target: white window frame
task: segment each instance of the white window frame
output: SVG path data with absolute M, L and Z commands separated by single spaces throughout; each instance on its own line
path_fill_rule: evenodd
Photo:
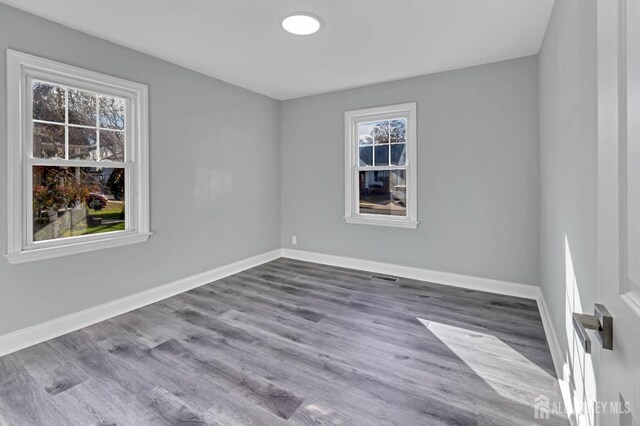
M 151 234 L 149 230 L 149 195 L 148 86 L 7 49 L 7 123 L 8 151 L 7 160 L 8 182 L 7 200 L 8 212 L 8 250 L 5 256 L 10 264 L 14 264 L 51 258 L 132 244 L 146 241 Z M 32 101 L 31 82 L 34 78 L 63 86 L 121 98 L 126 101 L 125 133 L 125 162 L 104 161 L 104 167 L 121 167 L 125 169 L 126 180 L 125 199 L 125 230 L 106 233 L 32 242 L 32 173 L 31 168 L 34 161 L 51 166 L 86 167 L 96 167 L 95 161 L 55 159 L 32 159 Z
M 364 109 L 354 110 L 345 112 L 345 214 L 344 218 L 347 223 L 398 227 L 407 228 L 416 228 L 418 224 L 417 215 L 417 170 L 416 163 L 417 155 L 416 102 Z M 406 150 L 407 154 L 405 166 L 360 166 L 358 162 L 359 158 L 358 123 L 384 120 L 404 117 L 407 121 L 406 142 Z M 365 214 L 359 213 L 359 171 L 379 171 L 381 170 L 406 170 L 407 193 L 406 208 L 407 213 L 405 217 Z

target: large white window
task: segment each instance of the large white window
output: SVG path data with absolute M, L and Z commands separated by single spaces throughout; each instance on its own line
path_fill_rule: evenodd
M 416 228 L 418 223 L 417 218 L 416 157 L 416 103 L 409 103 L 345 112 L 345 219 L 348 223 Z
M 6 256 L 10 263 L 18 263 L 147 241 L 149 235 L 147 86 L 8 50 L 7 54 L 8 114 L 8 252 Z

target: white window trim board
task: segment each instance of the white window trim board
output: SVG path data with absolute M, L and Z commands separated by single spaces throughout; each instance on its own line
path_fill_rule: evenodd
M 12 264 L 45 259 L 131 244 L 146 241 L 151 234 L 149 220 L 149 177 L 148 86 L 133 82 L 7 49 L 7 176 L 8 248 L 5 258 Z M 130 110 L 127 115 L 132 121 L 132 125 L 127 124 L 129 135 L 133 136 L 134 145 L 127 148 L 132 160 L 127 205 L 127 215 L 134 227 L 125 231 L 56 240 L 58 244 L 43 244 L 39 247 L 27 246 L 25 197 L 28 193 L 26 167 L 29 162 L 26 146 L 29 112 L 25 110 L 29 94 L 26 82 L 33 77 L 47 79 L 59 84 L 97 92 L 127 98 Z M 70 160 L 66 165 L 81 166 L 82 160 Z M 104 163 L 115 166 L 119 163 Z
M 385 226 L 407 228 L 416 228 L 419 222 L 417 218 L 417 169 L 416 165 L 417 153 L 417 135 L 416 114 L 417 106 L 415 102 L 349 111 L 345 111 L 345 213 L 344 218 L 347 223 L 354 224 Z M 355 162 L 358 157 L 358 146 L 354 143 L 357 135 L 357 122 L 368 120 L 373 121 L 386 118 L 395 118 L 397 117 L 406 117 L 408 122 L 407 130 L 408 134 L 407 141 L 408 160 L 406 166 L 397 167 L 395 166 L 383 167 L 384 170 L 397 168 L 406 170 L 407 188 L 407 217 L 399 217 L 365 214 L 357 214 L 357 207 L 358 181 L 355 177 Z M 380 170 L 380 167 L 372 167 L 371 170 Z

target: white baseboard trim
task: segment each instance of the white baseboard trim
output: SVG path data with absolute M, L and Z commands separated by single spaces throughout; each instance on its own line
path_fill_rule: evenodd
M 570 384 L 568 378 L 569 374 L 561 346 L 551 320 L 550 314 L 541 289 L 538 287 L 538 294 L 536 298 L 540 313 L 546 337 L 552 358 L 563 400 L 571 426 L 577 426 L 577 421 L 570 389 Z
M 550 315 L 541 289 L 535 286 L 451 273 L 378 262 L 285 248 L 278 249 L 226 265 L 142 292 L 74 313 L 40 324 L 0 336 L 0 356 L 3 356 L 142 307 L 282 257 L 334 266 L 361 270 L 469 289 L 537 300 L 538 305 L 552 358 L 571 425 L 576 426 L 575 415 L 572 411 L 572 403 L 563 352 L 552 324 Z
M 281 250 L 283 257 L 329 265 L 368 271 L 376 273 L 412 279 L 468 289 L 531 299 L 537 299 L 539 291 L 538 286 L 496 280 L 465 275 L 404 266 L 399 265 L 359 259 L 323 254 L 314 252 L 286 249 Z
M 553 327 L 549 311 L 541 290 L 538 288 L 538 294 L 536 298 L 538 305 L 544 329 L 550 350 L 556 373 L 559 377 L 563 377 L 563 372 L 564 358 L 558 338 Z
M 281 257 L 281 250 L 278 249 L 226 265 L 136 294 L 119 299 L 74 313 L 43 323 L 0 336 L 0 357 L 28 347 L 108 319 L 156 302 L 237 273 L 276 259 Z

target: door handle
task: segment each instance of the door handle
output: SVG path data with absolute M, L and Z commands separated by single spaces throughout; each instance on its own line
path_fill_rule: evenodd
M 596 330 L 598 339 L 601 343 L 603 348 L 611 351 L 613 347 L 613 318 L 607 309 L 602 304 L 595 304 L 594 315 L 586 315 L 577 313 L 573 313 L 573 326 L 579 338 L 585 352 L 591 354 L 591 340 L 587 333 L 587 329 Z

